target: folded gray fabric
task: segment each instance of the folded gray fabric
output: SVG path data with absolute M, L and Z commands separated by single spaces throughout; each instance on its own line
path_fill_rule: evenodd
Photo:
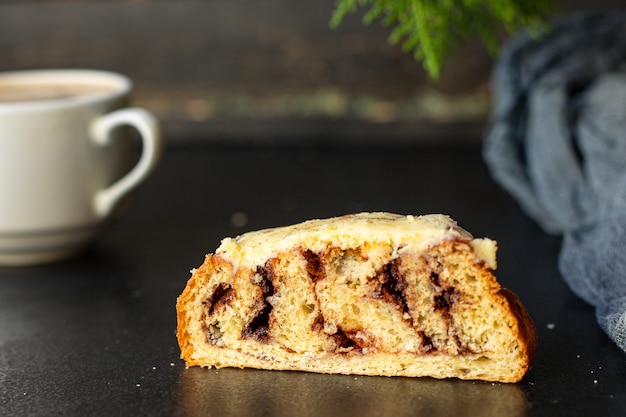
M 548 233 L 562 235 L 563 242 L 559 258 L 559 269 L 564 279 L 576 294 L 595 307 L 599 324 L 622 350 L 626 351 L 626 12 L 609 14 L 577 15 L 556 23 L 550 33 L 538 39 L 523 33 L 505 44 L 493 73 L 494 105 L 484 144 L 483 154 L 493 177 L 516 198 L 523 210 Z

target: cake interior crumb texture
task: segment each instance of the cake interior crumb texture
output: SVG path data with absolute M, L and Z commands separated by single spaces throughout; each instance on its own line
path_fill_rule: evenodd
M 493 273 L 496 267 L 496 243 L 489 239 L 476 239 L 445 215 L 405 216 L 388 213 L 361 213 L 341 217 L 309 221 L 295 225 L 252 232 L 233 238 L 225 238 L 214 254 L 208 254 L 203 264 L 195 270 L 177 302 L 178 328 L 177 334 L 182 356 L 188 366 L 231 367 L 368 375 L 473 379 L 515 383 L 524 376 L 532 362 L 537 342 L 534 324 L 517 296 L 499 285 Z

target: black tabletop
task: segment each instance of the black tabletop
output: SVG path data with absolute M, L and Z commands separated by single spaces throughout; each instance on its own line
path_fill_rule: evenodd
M 592 308 L 574 296 L 561 279 L 556 264 L 561 239 L 545 235 L 489 177 L 477 147 L 322 146 L 318 145 L 211 147 L 191 143 L 170 146 L 155 174 L 138 190 L 127 209 L 89 250 L 72 260 L 48 266 L 0 269 L 0 414 L 8 416 L 392 416 L 623 416 L 626 412 L 626 357 L 597 326 Z M 535 364 L 520 384 L 498 384 L 472 381 L 326 375 L 258 370 L 186 368 L 180 360 L 175 335 L 175 301 L 190 275 L 188 270 L 201 264 L 205 253 L 214 251 L 222 238 L 252 230 L 352 212 L 381 210 L 407 214 L 447 213 L 478 237 L 491 237 L 499 242 L 498 281 L 519 295 L 537 324 L 539 343 Z

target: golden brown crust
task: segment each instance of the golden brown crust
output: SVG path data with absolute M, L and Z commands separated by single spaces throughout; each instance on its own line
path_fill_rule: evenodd
M 534 322 L 526 309 L 517 295 L 511 291 L 505 288 L 501 288 L 500 294 L 506 298 L 510 312 L 517 322 L 517 338 L 520 344 L 520 348 L 525 351 L 526 362 L 521 368 L 519 378 L 516 380 L 521 380 L 524 375 L 530 367 L 534 359 L 538 342 L 538 338 Z
M 199 296 L 202 287 L 206 285 L 208 279 L 214 272 L 220 268 L 225 269 L 232 269 L 232 265 L 227 261 L 220 257 L 211 254 L 207 254 L 204 263 L 196 270 L 192 271 L 192 276 L 188 281 L 181 295 L 178 297 L 176 306 L 177 312 L 177 338 L 179 346 L 181 350 L 181 358 L 185 360 L 188 366 L 200 365 L 192 359 L 192 354 L 194 350 L 191 340 L 189 328 L 190 321 L 193 317 L 189 310 Z

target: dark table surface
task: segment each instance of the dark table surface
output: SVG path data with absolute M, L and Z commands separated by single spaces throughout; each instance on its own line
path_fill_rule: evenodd
M 593 309 L 577 298 L 561 280 L 556 264 L 561 239 L 545 235 L 523 214 L 513 200 L 490 179 L 477 147 L 446 147 L 323 146 L 311 143 L 287 146 L 210 147 L 191 143 L 170 146 L 155 174 L 137 191 L 130 206 L 88 251 L 71 260 L 48 266 L 0 269 L 0 414 L 8 416 L 388 416 L 626 416 L 626 357 L 596 325 Z M 497 384 L 471 381 L 326 375 L 255 370 L 186 368 L 180 360 L 175 335 L 175 301 L 185 285 L 191 268 L 199 266 L 205 253 L 214 251 L 222 238 L 250 230 L 288 224 L 311 218 L 378 210 L 408 214 L 447 213 L 478 237 L 490 237 L 499 241 L 498 281 L 519 295 L 537 324 L 539 343 L 535 363 L 523 381 L 517 384 Z

